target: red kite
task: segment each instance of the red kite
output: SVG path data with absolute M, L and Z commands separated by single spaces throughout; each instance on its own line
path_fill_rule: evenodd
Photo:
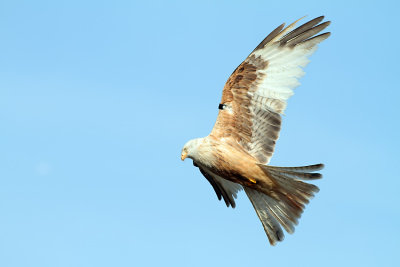
M 284 23 L 271 32 L 232 73 L 224 87 L 217 120 L 210 134 L 206 137 L 191 140 L 185 144 L 181 156 L 182 161 L 187 157 L 192 159 L 194 164 L 211 184 L 220 200 L 223 198 L 227 206 L 235 207 L 235 201 L 238 191 L 244 189 L 262 223 L 271 245 L 285 238 L 281 226 L 289 233 L 293 233 L 306 204 L 319 190 L 317 186 L 304 182 L 310 180 L 321 178 L 321 174 L 313 172 L 323 169 L 323 164 L 298 167 L 277 167 L 268 165 L 274 151 L 275 143 L 278 138 L 281 125 L 281 117 L 286 107 L 288 98 L 293 95 L 293 89 L 299 85 L 298 79 L 304 75 L 303 69 L 309 62 L 308 57 L 316 51 L 318 44 L 330 36 L 329 32 L 318 34 L 328 26 L 330 22 L 319 23 L 325 18 L 321 16 L 310 21 L 294 29 L 297 21 L 284 28 Z

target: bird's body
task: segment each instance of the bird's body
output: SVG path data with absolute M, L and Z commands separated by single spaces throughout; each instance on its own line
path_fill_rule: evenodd
M 247 186 L 259 187 L 262 185 L 262 189 L 272 188 L 273 184 L 273 181 L 267 177 L 261 167 L 257 165 L 258 161 L 246 151 L 231 137 L 223 138 L 219 139 L 211 135 L 210 135 L 202 139 L 202 141 L 198 147 L 198 156 L 195 160 L 196 164 L 203 167 L 215 175 L 218 175 L 232 182 Z
M 182 161 L 188 156 L 213 187 L 219 199 L 224 199 L 227 206 L 235 207 L 235 201 L 238 191 L 244 189 L 264 227 L 266 233 L 272 245 L 283 240 L 284 236 L 281 226 L 288 232 L 292 233 L 307 203 L 320 190 L 316 186 L 302 181 L 321 178 L 321 174 L 312 172 L 322 169 L 324 165 L 320 164 L 298 167 L 277 167 L 267 165 L 274 151 L 275 143 L 278 138 L 281 125 L 281 116 L 286 107 L 286 101 L 293 93 L 293 89 L 299 85 L 298 79 L 304 74 L 302 68 L 309 63 L 308 57 L 316 50 L 316 45 L 328 37 L 329 33 L 314 36 L 328 26 L 330 22 L 320 23 L 324 17 L 318 17 L 293 30 L 297 21 L 285 28 L 281 25 L 268 35 L 245 60 L 235 70 L 229 78 L 223 90 L 222 99 L 219 105 L 219 115 L 212 131 L 208 136 L 191 140 L 185 144 L 181 156 Z

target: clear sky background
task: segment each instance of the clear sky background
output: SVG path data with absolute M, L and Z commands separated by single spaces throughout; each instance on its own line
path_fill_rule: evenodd
M 400 232 L 399 117 L 400 113 L 398 12 L 400 8 L 395 1 L 226 1 L 175 2 L 95 1 L 17 1 L 0 1 L 0 267 L 183 266 L 399 266 Z M 287 235 L 284 242 L 272 248 L 248 199 L 241 193 L 234 211 L 218 201 L 212 188 L 190 161 L 180 162 L 180 151 L 185 142 L 192 138 L 206 136 L 214 124 L 223 85 L 231 73 L 271 30 L 283 22 L 289 23 L 305 15 L 310 19 L 323 14 L 332 23 L 329 29 L 333 34 L 312 57 L 300 86 L 290 100 L 272 164 L 286 167 L 325 162 L 324 178 L 316 183 L 321 190 L 306 209 L 294 235 Z

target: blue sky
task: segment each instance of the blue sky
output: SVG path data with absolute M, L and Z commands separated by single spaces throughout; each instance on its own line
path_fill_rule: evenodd
M 268 266 L 399 266 L 398 251 L 400 246 L 399 147 L 399 63 L 398 6 L 395 1 L 333 1 L 329 3 L 321 1 L 221 1 L 177 2 L 145 1 L 0 1 L 0 20 L 0 267 L 29 266 Z M 223 85 L 231 73 L 271 30 L 283 22 L 289 23 L 306 14 L 309 19 L 323 14 L 333 23 L 329 27 L 332 35 L 312 57 L 306 75 L 290 100 L 272 164 L 286 167 L 325 162 L 324 178 L 316 183 L 321 190 L 307 208 L 294 235 L 287 235 L 283 243 L 270 247 L 260 222 L 246 197 L 241 193 L 234 211 L 218 201 L 212 188 L 190 161 L 180 162 L 180 151 L 186 140 L 207 135 L 214 124 Z

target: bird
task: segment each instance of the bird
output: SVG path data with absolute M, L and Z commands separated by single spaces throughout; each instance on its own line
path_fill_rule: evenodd
M 307 22 L 296 28 L 296 24 L 304 17 L 287 26 L 283 23 L 271 32 L 230 75 L 223 89 L 221 101 L 218 106 L 219 111 L 214 127 L 208 136 L 191 140 L 186 143 L 181 152 L 181 160 L 190 159 L 212 186 L 219 200 L 223 199 L 227 207 L 235 208 L 238 191 L 244 190 L 261 222 L 270 244 L 275 245 L 285 239 L 283 230 L 292 235 L 305 207 L 320 189 L 309 181 L 322 178 L 322 174 L 315 172 L 324 168 L 323 163 L 297 167 L 281 167 L 269 165 L 281 127 L 282 116 L 287 106 L 287 100 L 294 94 L 293 89 L 301 84 L 297 81 L 305 74 L 303 69 L 309 62 L 309 56 L 315 52 L 319 43 L 330 37 L 330 32 L 320 33 L 329 25 L 330 21 L 322 22 L 325 16 L 320 16 Z

